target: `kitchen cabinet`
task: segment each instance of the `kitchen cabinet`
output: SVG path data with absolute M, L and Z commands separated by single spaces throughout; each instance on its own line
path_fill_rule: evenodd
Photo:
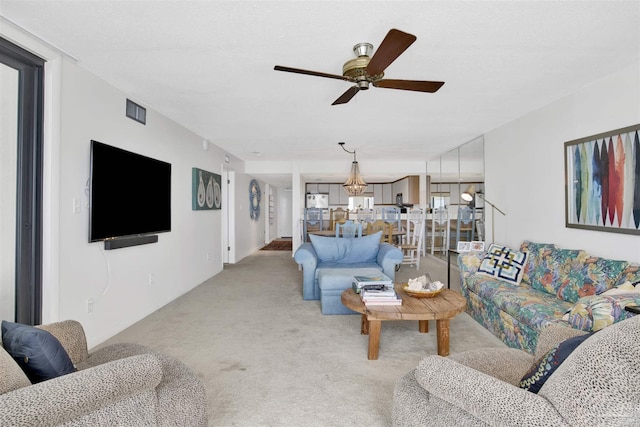
M 382 185 L 382 204 L 395 204 L 395 194 L 392 194 L 392 187 L 393 187 L 392 183 L 385 183 L 383 184 Z
M 396 205 L 396 194 L 403 193 L 403 203 L 419 204 L 419 176 L 409 176 L 392 183 L 369 183 L 366 192 L 367 197 L 373 197 L 374 205 Z M 339 206 L 347 207 L 349 203 L 349 195 L 344 191 L 342 183 L 306 183 L 306 192 L 312 194 L 329 194 L 328 202 L 330 206 L 336 207 Z
M 408 203 L 407 201 L 408 197 L 408 182 L 407 178 L 404 178 L 398 181 L 397 181 L 392 184 L 392 193 L 394 200 L 395 203 L 396 199 L 396 195 L 401 194 L 403 198 L 403 202 Z
M 340 205 L 340 192 L 343 192 L 342 187 L 342 185 L 338 184 L 329 184 L 329 205 L 331 206 L 335 206 Z
M 401 193 L 403 196 L 403 203 L 412 204 L 419 204 L 419 176 L 407 176 L 401 180 L 394 182 L 392 191 L 393 199 L 394 204 L 396 195 Z
M 373 187 L 373 191 L 374 203 L 375 205 L 379 205 L 383 204 L 382 197 L 383 199 L 382 190 L 382 184 L 370 184 L 370 187 Z
M 339 185 L 339 195 L 340 193 L 339 200 L 340 202 L 338 203 L 342 206 L 348 206 L 349 202 L 349 196 L 344 189 L 342 185 Z
M 407 194 L 404 195 L 405 199 L 405 203 L 411 203 L 409 204 L 419 205 L 420 201 L 419 176 L 415 175 L 413 176 L 409 176 L 406 178 L 408 183 L 408 189 Z

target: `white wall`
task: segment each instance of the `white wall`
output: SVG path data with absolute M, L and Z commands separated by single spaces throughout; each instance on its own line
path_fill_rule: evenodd
M 485 179 L 486 197 L 507 213 L 506 217 L 496 214 L 495 241 L 517 248 L 522 240 L 555 243 L 564 248 L 583 249 L 596 256 L 640 262 L 640 236 L 565 228 L 564 162 L 564 142 L 640 123 L 640 63 L 636 64 L 589 85 L 581 90 L 486 134 L 485 139 L 485 158 L 486 164 Z M 487 235 L 490 240 L 490 217 L 488 212 Z
M 200 137 L 148 108 L 146 126 L 125 117 L 126 95 L 66 59 L 62 67 L 60 168 L 59 183 L 59 278 L 59 319 L 73 318 L 81 322 L 87 331 L 90 345 L 98 343 L 134 323 L 222 270 L 221 237 L 221 211 L 193 211 L 191 207 L 191 178 L 192 166 L 222 174 L 223 153 L 213 145 L 205 151 Z M 105 251 L 102 243 L 88 243 L 88 196 L 86 187 L 89 176 L 90 139 L 172 163 L 172 232 L 159 234 L 159 243 Z M 72 212 L 72 198 L 82 200 L 82 210 L 78 215 Z M 87 301 L 90 297 L 95 301 L 92 314 L 87 312 Z M 139 189 L 144 202 L 144 182 Z M 135 206 L 122 206 L 123 209 L 135 209 Z
M 211 143 L 205 152 L 202 138 L 147 107 L 147 126 L 142 125 L 125 117 L 125 102 L 127 95 L 83 69 L 70 57 L 20 28 L 1 19 L 0 35 L 32 52 L 46 60 L 45 71 L 43 235 L 43 323 L 71 318 L 80 321 L 86 330 L 89 347 L 95 346 L 208 279 L 222 270 L 222 211 L 191 211 L 191 168 L 196 167 L 220 174 L 224 164 L 231 170 L 244 170 L 244 163 Z M 159 243 L 108 251 L 104 251 L 100 243 L 88 243 L 87 181 L 89 177 L 89 149 L 92 139 L 172 163 L 172 232 L 159 234 Z M 242 173 L 235 173 L 239 180 L 234 198 L 240 201 L 236 238 L 241 248 L 234 261 L 239 260 L 259 249 L 264 241 L 264 228 L 248 219 L 248 184 L 251 178 Z M 74 215 L 72 208 L 74 198 L 81 200 L 81 212 Z M 87 299 L 95 300 L 92 313 L 87 312 Z M 223 163 L 227 153 L 230 163 Z M 261 206 L 264 215 L 264 200 Z

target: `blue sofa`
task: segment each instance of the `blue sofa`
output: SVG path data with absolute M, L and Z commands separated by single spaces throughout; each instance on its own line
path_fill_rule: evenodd
M 351 286 L 353 276 L 358 274 L 365 275 L 383 273 L 394 280 L 396 266 L 402 262 L 403 258 L 402 251 L 393 245 L 386 243 L 380 243 L 381 231 L 370 235 L 352 239 L 310 235 L 311 242 L 302 244 L 295 253 L 294 259 L 303 268 L 303 299 L 308 300 L 321 300 L 323 314 L 346 314 L 352 312 L 341 305 L 340 298 L 341 292 Z

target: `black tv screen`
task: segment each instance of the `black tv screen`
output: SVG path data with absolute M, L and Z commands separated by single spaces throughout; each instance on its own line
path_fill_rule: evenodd
M 118 237 L 133 236 L 171 231 L 171 164 L 92 140 L 91 145 L 90 172 L 90 200 L 89 243 Z

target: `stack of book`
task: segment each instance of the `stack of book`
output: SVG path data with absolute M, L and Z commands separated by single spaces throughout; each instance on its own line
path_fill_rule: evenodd
M 402 305 L 402 298 L 395 292 L 393 284 L 390 285 L 366 285 L 361 288 L 360 294 L 361 298 L 365 305 Z
M 354 276 L 352 284 L 353 291 L 360 294 L 361 289 L 366 286 L 371 289 L 381 289 L 385 286 L 389 286 L 393 287 L 393 281 L 387 276 L 381 272 L 379 275 L 371 276 L 366 276 L 358 275 Z

